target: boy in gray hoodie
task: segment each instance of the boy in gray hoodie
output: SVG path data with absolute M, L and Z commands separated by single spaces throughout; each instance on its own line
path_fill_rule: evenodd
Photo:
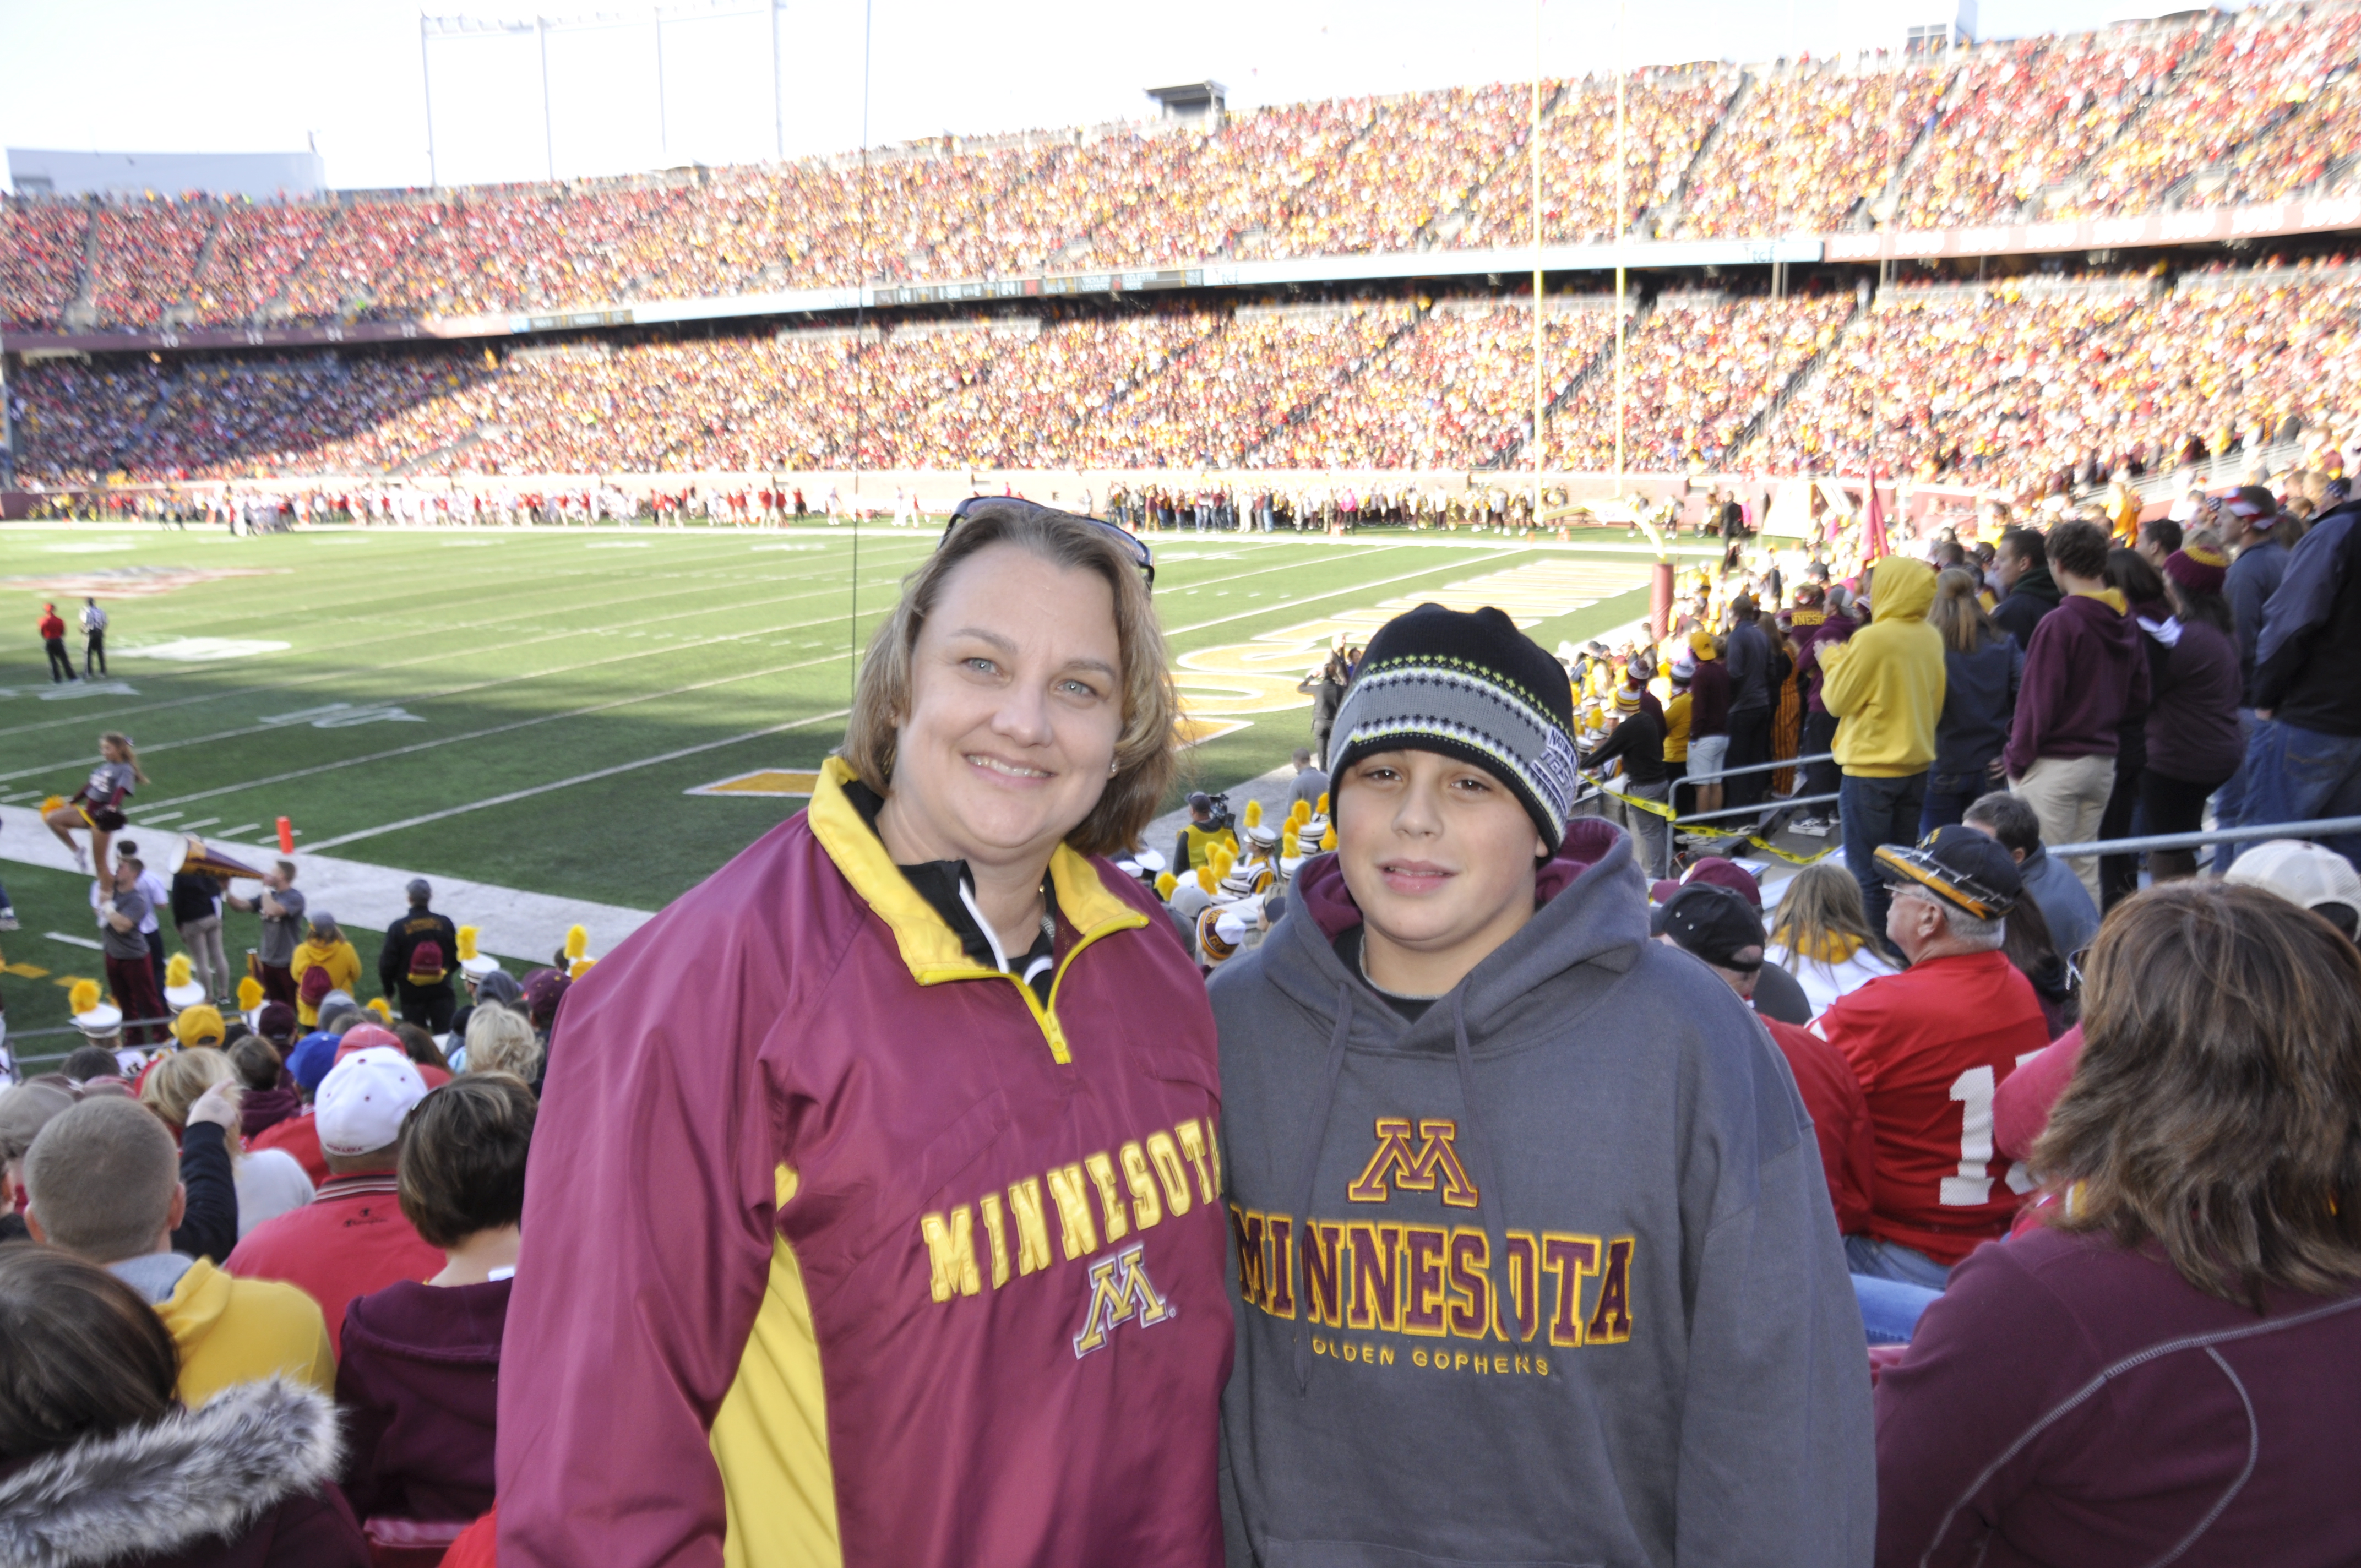
M 1697 959 L 1649 939 L 1644 883 L 1625 834 L 1597 818 L 1566 823 L 1575 776 L 1569 689 L 1560 668 L 1496 609 L 1462 613 L 1426 604 L 1381 629 L 1340 709 L 1333 738 L 1337 852 L 1306 862 L 1268 940 L 1215 974 L 1238 1351 L 1224 1398 L 1225 1519 L 1233 1564 L 1679 1563 L 1868 1564 L 1873 1542 L 1872 1435 L 1864 1340 L 1807 1118 L 1786 1066 L 1747 1008 Z

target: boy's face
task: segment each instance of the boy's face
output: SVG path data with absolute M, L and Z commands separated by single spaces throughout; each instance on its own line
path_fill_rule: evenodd
M 1488 952 L 1531 918 L 1537 863 L 1548 851 L 1524 807 L 1494 773 L 1471 763 L 1421 749 L 1376 753 L 1357 761 L 1340 781 L 1335 817 L 1340 870 L 1367 924 L 1395 945 L 1435 957 L 1476 946 Z

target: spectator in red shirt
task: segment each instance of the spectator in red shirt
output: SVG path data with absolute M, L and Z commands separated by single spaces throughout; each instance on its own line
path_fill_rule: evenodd
M 424 1280 L 443 1271 L 443 1252 L 423 1241 L 399 1207 L 396 1171 L 399 1135 L 404 1115 L 428 1092 L 423 1078 L 400 1048 L 376 1046 L 338 1062 L 319 1087 L 314 1124 L 330 1174 L 310 1204 L 258 1226 L 233 1250 L 225 1266 L 233 1276 L 283 1280 L 304 1288 L 321 1305 L 334 1345 L 339 1342 L 350 1301 L 401 1280 Z
M 1878 1562 L 1921 1564 L 2326 1563 L 2361 1562 L 2361 1511 L 2352 1505 L 2351 1411 L 2361 1399 L 2361 1246 L 2352 1220 L 2361 1198 L 2353 1166 L 2355 1105 L 2361 1097 L 2361 956 L 2323 920 L 2257 888 L 2183 880 L 2136 895 L 2110 915 L 2090 959 L 2082 1055 L 2035 1152 L 2051 1203 L 2041 1224 L 1968 1257 L 1878 1388 Z
M 1900 974 L 1872 980 L 1833 1003 L 1811 1026 L 1850 1062 L 1867 1099 L 1877 1147 L 1872 1212 L 1864 1232 L 1845 1240 L 1853 1272 L 1941 1289 L 1954 1266 L 1982 1241 L 2005 1234 L 2021 1186 L 2008 1160 L 1995 1157 L 1992 1138 L 1993 1093 L 2020 1061 L 2048 1047 L 2050 1038 L 2037 996 L 2001 950 L 2005 921 L 2023 893 L 2016 867 L 2005 850 L 1975 830 L 1955 825 L 1938 829 L 1920 850 L 1886 844 L 1876 850 L 1878 870 L 1893 887 L 1886 934 L 1911 966 Z
M 1763 1022 L 1786 1058 L 1812 1123 L 1839 1234 L 1861 1233 L 1871 1216 L 1875 1150 L 1868 1105 L 1852 1068 L 1833 1046 L 1806 1029 L 1763 1015 Z M 1681 948 L 1704 961 L 1741 997 L 1751 1002 L 1763 968 L 1765 939 L 1761 914 L 1734 890 L 1710 883 L 1693 882 L 1682 886 L 1652 912 L 1651 929 L 1657 940 Z
M 45 604 L 38 626 L 38 634 L 44 641 L 53 685 L 79 679 L 65 646 L 66 624 L 57 614 L 53 604 Z

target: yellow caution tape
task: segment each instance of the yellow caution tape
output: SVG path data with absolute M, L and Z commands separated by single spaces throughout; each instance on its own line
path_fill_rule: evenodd
M 1624 806 L 1660 817 L 1676 825 L 1683 832 L 1725 839 L 1734 839 L 1756 848 L 1779 860 L 1799 867 L 1811 865 L 1837 852 L 1842 846 L 1838 844 L 1811 856 L 1799 856 L 1776 846 L 1756 833 L 1741 829 L 1726 829 L 1683 821 L 1670 806 L 1637 797 L 1598 785 L 1600 796 L 1616 800 Z

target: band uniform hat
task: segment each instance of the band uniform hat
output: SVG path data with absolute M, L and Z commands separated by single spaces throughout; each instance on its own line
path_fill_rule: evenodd
M 1995 840 L 1965 825 L 1951 825 L 1938 828 L 1915 847 L 1886 845 L 1878 848 L 1873 858 L 1879 876 L 1891 885 L 1919 887 L 1949 905 L 1978 919 L 1999 919 L 2011 913 L 2023 894 L 2022 875 L 2010 852 Z
M 1497 607 L 1460 612 L 1429 602 L 1389 620 L 1372 638 L 1337 713 L 1332 734 L 1333 776 L 1342 779 L 1363 757 L 1392 751 L 1422 750 L 1465 761 L 1491 773 L 1523 805 L 1551 854 L 1562 843 L 1577 775 L 1571 687 L 1556 661 Z

